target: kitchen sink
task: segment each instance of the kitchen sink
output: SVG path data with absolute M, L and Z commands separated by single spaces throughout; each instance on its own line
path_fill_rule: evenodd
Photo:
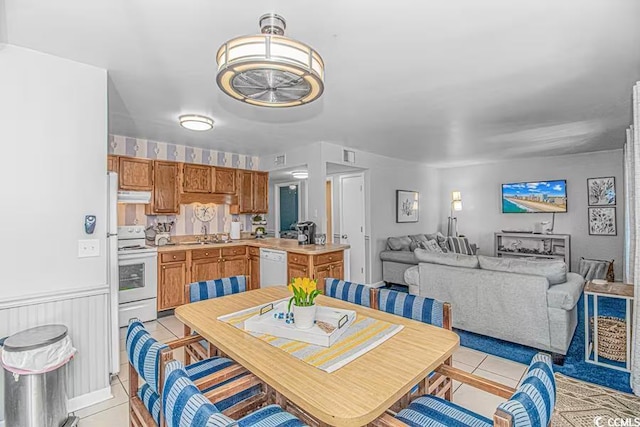
M 188 241 L 184 242 L 180 242 L 177 244 L 182 245 L 211 245 L 220 243 L 221 242 L 211 241 L 202 242 L 194 241 Z

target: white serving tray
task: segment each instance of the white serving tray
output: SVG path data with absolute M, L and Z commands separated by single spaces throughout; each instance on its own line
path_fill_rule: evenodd
M 256 333 L 261 333 L 322 346 L 329 347 L 338 340 L 341 335 L 346 331 L 356 318 L 356 311 L 340 309 L 329 307 L 317 306 L 316 321 L 321 321 L 330 324 L 336 328 L 331 332 L 327 333 L 316 324 L 312 328 L 306 329 L 297 329 L 294 324 L 287 324 L 284 319 L 279 319 L 274 317 L 274 313 L 288 312 L 288 300 L 283 301 L 278 301 L 266 305 L 261 308 L 261 313 L 244 321 L 244 330 Z

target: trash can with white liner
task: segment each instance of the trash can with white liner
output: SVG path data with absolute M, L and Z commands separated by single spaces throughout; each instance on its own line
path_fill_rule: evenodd
M 77 417 L 68 417 L 67 406 L 67 367 L 75 352 L 66 325 L 46 325 L 24 330 L 8 337 L 3 341 L 1 363 L 4 370 L 4 418 L 6 426 L 17 427 L 69 427 L 77 424 Z

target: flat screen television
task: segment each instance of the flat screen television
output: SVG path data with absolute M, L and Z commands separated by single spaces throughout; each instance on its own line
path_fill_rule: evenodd
M 517 183 L 502 184 L 502 213 L 563 213 L 567 212 L 567 203 L 566 180 L 526 182 Z

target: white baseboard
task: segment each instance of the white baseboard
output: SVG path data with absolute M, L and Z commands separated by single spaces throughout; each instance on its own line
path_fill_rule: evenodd
M 71 413 L 107 400 L 113 397 L 111 393 L 111 386 L 106 387 L 106 388 L 89 393 L 70 399 L 67 406 L 69 412 Z M 0 427 L 4 427 L 1 424 Z

